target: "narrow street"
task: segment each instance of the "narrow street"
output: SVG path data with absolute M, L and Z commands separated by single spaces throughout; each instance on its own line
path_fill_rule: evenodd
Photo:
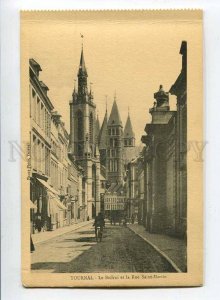
M 96 272 L 161 272 L 176 272 L 164 258 L 163 258 L 150 246 L 143 240 L 132 232 L 127 228 L 120 226 L 107 224 L 104 233 L 103 240 L 100 244 L 95 242 L 94 229 L 91 224 L 79 229 L 62 235 L 39 244 L 35 245 L 35 252 L 31 256 L 33 272 L 77 273 Z

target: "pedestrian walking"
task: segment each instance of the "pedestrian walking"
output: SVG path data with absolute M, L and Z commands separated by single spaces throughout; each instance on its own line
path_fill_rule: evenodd
M 36 214 L 35 226 L 39 233 L 40 231 L 41 233 L 42 226 L 41 215 L 40 214 Z

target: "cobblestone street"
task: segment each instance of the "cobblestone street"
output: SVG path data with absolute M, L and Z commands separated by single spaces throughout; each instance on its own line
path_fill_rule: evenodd
M 91 224 L 64 234 L 60 236 L 38 244 L 35 247 L 35 251 L 32 255 L 32 272 L 56 272 L 60 273 L 89 272 L 164 272 L 175 272 L 171 265 L 143 240 L 132 232 L 127 228 L 116 225 L 116 226 L 107 225 L 104 231 L 103 241 L 100 243 L 96 243 L 94 233 L 94 229 Z

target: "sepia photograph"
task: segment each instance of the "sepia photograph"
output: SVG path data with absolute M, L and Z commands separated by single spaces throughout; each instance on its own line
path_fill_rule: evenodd
M 22 167 L 22 263 L 23 285 L 28 286 L 160 286 L 202 285 L 202 279 L 202 76 L 202 11 L 154 11 L 118 12 L 114 11 L 86 12 L 69 11 L 63 12 L 21 12 L 21 24 L 22 146 L 26 154 Z

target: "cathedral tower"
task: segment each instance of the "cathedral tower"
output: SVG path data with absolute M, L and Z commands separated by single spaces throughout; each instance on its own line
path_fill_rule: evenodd
M 85 193 L 87 196 L 87 203 L 83 204 L 87 206 L 87 211 L 90 218 L 94 217 L 100 210 L 100 164 L 99 153 L 97 150 L 96 125 L 96 106 L 93 100 L 93 94 L 90 87 L 90 92 L 88 89 L 87 80 L 88 76 L 85 63 L 83 49 L 82 47 L 79 69 L 78 72 L 78 91 L 75 86 L 73 91 L 72 98 L 70 102 L 70 151 L 78 163 L 83 167 L 85 174 L 87 185 Z
M 124 131 L 124 147 L 135 147 L 135 134 L 134 134 L 132 126 L 129 112 L 128 111 L 128 115 Z
M 124 163 L 126 164 L 136 157 L 136 150 L 137 152 L 135 145 L 135 135 L 133 130 L 130 115 L 128 111 L 128 115 L 124 131 L 124 136 L 123 134 L 124 142 L 124 153 L 123 151 Z
M 109 183 L 121 183 L 123 179 L 123 127 L 115 97 L 110 116 L 107 125 L 107 179 Z
M 104 118 L 99 134 L 98 143 L 99 143 L 100 159 L 100 163 L 105 167 L 106 167 L 107 159 L 107 125 L 108 123 L 107 108 L 106 111 Z

